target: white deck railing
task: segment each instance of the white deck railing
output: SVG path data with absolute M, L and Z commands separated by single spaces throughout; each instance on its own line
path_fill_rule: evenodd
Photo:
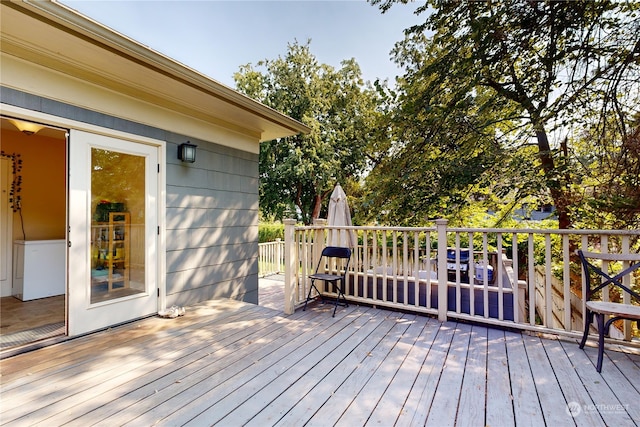
M 284 253 L 285 243 L 280 239 L 276 239 L 276 241 L 263 243 L 259 243 L 259 252 L 258 265 L 259 277 L 263 277 L 284 272 Z
M 446 220 L 437 220 L 435 227 L 415 228 L 393 227 L 327 227 L 322 219 L 311 226 L 295 226 L 294 220 L 285 220 L 285 313 L 291 313 L 304 303 L 310 284 L 308 275 L 315 271 L 322 248 L 331 244 L 335 233 L 356 233 L 358 238 L 347 273 L 346 298 L 354 302 L 435 315 L 442 321 L 452 318 L 539 332 L 550 332 L 576 336 L 582 333 L 585 288 L 586 284 L 574 250 L 581 249 L 598 252 L 623 253 L 639 252 L 640 231 L 604 230 L 565 230 L 448 228 Z M 467 274 L 461 271 L 460 249 L 468 249 L 473 256 L 469 262 Z M 627 320 L 620 333 L 620 339 L 630 340 L 634 331 Z M 610 271 L 627 266 L 611 264 L 603 267 Z M 453 250 L 456 258 L 447 260 L 447 250 Z M 636 277 L 634 286 L 640 286 L 640 278 Z M 609 292 L 603 292 L 604 298 L 609 299 Z

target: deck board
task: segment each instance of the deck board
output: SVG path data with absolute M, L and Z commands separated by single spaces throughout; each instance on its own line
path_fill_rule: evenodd
M 486 391 L 485 402 L 486 406 L 485 417 L 486 426 L 515 425 L 514 407 L 509 374 L 509 360 L 507 356 L 507 350 L 505 332 L 497 329 L 487 329 L 487 355 Z
M 408 326 L 364 386 L 340 418 L 337 424 L 344 426 L 365 425 L 376 408 L 401 407 L 403 402 L 399 402 L 392 406 L 380 405 L 380 401 L 394 378 L 400 370 L 409 352 L 423 330 L 427 318 L 410 317 L 406 319 L 400 319 L 398 323 L 407 322 Z
M 478 399 L 478 396 L 486 395 L 487 339 L 487 328 L 473 326 L 471 332 L 468 355 L 464 371 L 464 375 L 456 419 L 458 425 L 485 427 L 485 403 L 484 399 Z
M 198 337 L 198 345 L 190 345 L 181 347 L 189 350 L 180 357 L 170 358 L 163 354 L 164 362 L 148 373 L 112 389 L 109 393 L 104 393 L 97 399 L 92 399 L 86 403 L 83 410 L 85 414 L 76 418 L 74 422 L 78 425 L 87 425 L 90 421 L 101 420 L 119 413 L 131 415 L 135 410 L 127 408 L 155 394 L 160 390 L 164 390 L 175 384 L 180 384 L 187 377 L 194 379 L 199 375 L 199 371 L 210 365 L 207 356 L 216 352 L 231 352 L 242 347 L 238 341 L 250 334 L 261 333 L 266 335 L 281 330 L 279 322 L 258 324 L 257 320 L 264 317 L 266 313 L 249 315 L 240 312 L 237 316 L 226 317 L 226 321 L 231 323 L 240 320 L 244 322 L 254 322 L 253 328 L 246 328 L 240 331 L 230 327 L 226 329 L 223 325 L 216 329 L 215 335 L 206 340 Z M 111 400 L 118 403 L 108 405 Z M 136 406 L 136 410 L 142 409 Z
M 135 414 L 128 414 L 126 421 L 132 425 L 152 425 L 167 417 L 167 423 L 176 423 L 180 420 L 186 422 L 204 411 L 213 403 L 224 398 L 227 394 L 243 384 L 247 373 L 266 366 L 291 349 L 306 342 L 310 339 L 311 324 L 300 324 L 295 332 L 284 326 L 285 333 L 273 332 L 274 336 L 265 337 L 269 345 L 262 345 L 262 333 L 253 333 L 239 341 L 239 348 L 227 349 L 214 358 L 215 362 L 207 365 L 195 373 L 184 377 L 178 384 L 149 396 L 143 405 L 136 405 Z M 328 320 L 322 320 L 313 325 L 318 329 L 332 325 Z M 245 325 L 241 328 L 251 330 L 251 325 Z M 170 414 L 166 414 L 166 407 L 172 408 Z M 268 321 L 267 317 L 261 321 Z
M 537 394 L 534 379 L 529 364 L 521 334 L 509 332 L 505 333 L 510 377 L 515 419 L 516 425 L 544 425 L 543 412 Z
M 434 319 L 427 318 L 420 334 L 412 344 L 408 354 L 396 374 L 391 381 L 384 394 L 376 406 L 368 420 L 366 425 L 377 426 L 389 426 L 395 424 L 400 415 L 394 411 L 390 411 L 386 408 L 403 408 L 403 412 L 408 411 L 408 399 L 411 388 L 409 385 L 414 385 L 417 380 L 416 372 L 419 372 L 427 354 L 425 343 L 431 343 L 437 332 L 439 323 Z
M 599 414 L 606 426 L 634 426 L 635 424 L 626 410 L 615 410 L 620 401 L 603 376 L 595 371 L 594 366 L 591 361 L 594 357 L 589 357 L 589 353 L 582 350 L 573 345 L 568 345 L 563 342 L 558 342 L 562 346 L 569 359 L 573 362 L 574 369 L 586 391 L 591 397 L 595 405 L 602 405 L 604 410 L 596 411 L 588 407 L 584 407 L 582 412 L 593 412 Z
M 381 316 L 377 316 L 377 310 L 369 309 L 360 318 L 363 324 L 356 326 L 354 333 L 358 336 L 351 336 L 337 347 L 307 370 L 297 368 L 295 375 L 279 377 L 279 381 L 271 384 L 263 390 L 272 394 L 262 401 L 262 408 L 256 407 L 254 411 L 250 412 L 252 418 L 246 421 L 246 426 L 259 426 L 272 425 L 279 421 L 291 408 L 293 404 L 298 402 L 310 393 L 314 391 L 322 390 L 323 386 L 329 386 L 344 380 L 342 366 L 352 366 L 348 363 L 342 363 L 352 357 L 354 352 L 359 353 L 358 347 L 354 347 L 353 339 L 360 339 L 363 343 L 374 333 L 382 320 Z M 311 396 L 306 400 L 310 401 L 315 397 Z
M 352 367 L 352 371 L 341 384 L 335 386 L 334 391 L 330 393 L 324 403 L 313 415 L 309 420 L 314 425 L 335 425 L 357 396 L 367 384 L 369 380 L 391 351 L 396 343 L 409 326 L 409 322 L 403 321 L 403 315 L 391 313 L 385 321 L 392 324 L 386 335 L 372 347 L 365 349 L 360 355 L 360 363 Z M 414 315 L 404 315 L 404 317 L 414 317 Z
M 447 353 L 446 358 L 431 406 L 429 412 L 427 423 L 444 427 L 455 424 L 456 418 L 452 415 L 457 413 L 459 398 L 465 371 L 465 366 L 469 350 L 469 343 L 471 331 L 471 326 L 466 324 L 458 324 L 455 329 L 453 339 Z
M 540 338 L 525 335 L 524 340 L 526 351 L 534 381 L 537 395 L 541 405 L 545 422 L 549 425 L 567 426 L 575 424 L 575 421 L 566 409 L 566 404 L 559 384 Z
M 329 399 L 338 387 L 341 387 L 346 380 L 361 364 L 365 360 L 372 357 L 370 350 L 383 340 L 395 324 L 396 313 L 388 317 L 384 311 L 375 310 L 375 316 L 372 320 L 376 326 L 372 333 L 359 335 L 359 339 L 351 352 L 332 369 L 321 381 L 317 381 L 316 385 L 303 396 L 299 396 L 291 400 L 290 409 L 278 420 L 273 424 L 283 426 L 302 425 L 314 415 Z M 256 426 L 263 425 L 255 422 Z
M 640 394 L 639 390 L 640 386 L 640 370 L 634 362 L 632 357 L 623 353 L 610 351 L 605 353 L 610 358 L 603 363 L 602 375 L 608 386 L 616 396 L 619 402 L 629 402 L 625 405 L 625 409 L 634 421 L 640 420 L 640 405 L 632 403 L 635 402 L 640 402 Z M 587 351 L 590 355 L 591 360 L 596 360 L 597 349 L 588 347 Z
M 176 319 L 149 318 L 0 361 L 1 378 L 0 425 L 68 425 L 77 426 L 100 425 L 245 425 L 254 426 L 343 425 L 400 426 L 423 425 L 638 425 L 640 421 L 640 355 L 636 349 L 607 349 L 602 374 L 595 372 L 596 351 L 591 340 L 583 352 L 575 341 L 564 338 L 530 335 L 450 321 L 441 323 L 434 318 L 359 306 L 341 307 L 333 319 L 331 304 L 312 303 L 308 309 L 285 317 L 272 296 L 272 308 L 219 299 L 188 308 L 186 316 Z M 567 403 L 576 403 L 579 413 L 567 411 Z
M 593 404 L 593 401 L 586 391 L 585 386 L 575 369 L 575 365 L 580 362 L 577 360 L 570 360 L 565 352 L 561 343 L 558 340 L 546 339 L 542 341 L 558 383 L 562 390 L 567 404 L 577 404 L 579 408 Z M 580 412 L 575 418 L 579 417 L 580 425 L 600 426 L 604 425 L 603 421 L 597 411 L 585 411 L 578 409 Z M 588 359 L 582 358 L 584 362 Z M 575 354 L 579 357 L 583 355 Z M 595 368 L 592 367 L 595 373 Z M 578 348 L 576 344 L 575 348 Z
M 348 339 L 360 327 L 368 320 L 358 311 L 353 311 L 328 328 L 317 334 L 315 330 L 310 330 L 308 340 L 302 345 L 292 345 L 291 349 L 283 349 L 283 357 L 278 356 L 277 360 L 265 360 L 263 371 L 248 373 L 245 383 L 221 400 L 191 420 L 190 424 L 197 426 L 221 421 L 226 425 L 243 425 L 252 418 L 252 415 L 261 411 L 269 405 L 271 396 L 276 395 L 311 369 L 325 358 L 330 357 L 332 352 Z M 251 396 L 251 398 L 243 402 L 243 396 Z M 243 403 L 234 407 L 239 402 Z
M 397 423 L 401 425 L 417 426 L 424 425 L 430 412 L 431 404 L 439 383 L 443 366 L 445 362 L 450 345 L 454 335 L 455 324 L 447 322 L 439 325 L 438 332 L 431 343 L 427 343 L 428 353 L 420 370 L 417 378 L 411 390 L 404 407 L 401 411 Z

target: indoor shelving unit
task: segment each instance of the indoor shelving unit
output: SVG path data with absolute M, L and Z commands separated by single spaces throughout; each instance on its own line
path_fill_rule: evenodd
M 116 289 L 129 287 L 130 231 L 130 212 L 108 212 L 108 222 L 94 222 L 92 237 L 92 268 L 91 273 L 92 287 L 102 287 L 105 292 L 110 292 Z

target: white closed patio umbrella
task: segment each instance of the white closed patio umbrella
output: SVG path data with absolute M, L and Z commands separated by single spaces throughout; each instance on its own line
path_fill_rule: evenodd
M 329 205 L 327 222 L 329 227 L 352 226 L 351 216 L 346 195 L 340 184 L 337 184 L 334 189 L 331 195 Z M 356 247 L 356 237 L 353 230 L 330 230 L 329 243 L 332 246 L 336 246 L 352 248 Z

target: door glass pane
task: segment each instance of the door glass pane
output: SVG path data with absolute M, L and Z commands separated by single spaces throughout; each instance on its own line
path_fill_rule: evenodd
M 145 292 L 145 157 L 101 149 L 91 148 L 91 205 L 92 221 L 91 244 L 91 303 L 95 303 Z

